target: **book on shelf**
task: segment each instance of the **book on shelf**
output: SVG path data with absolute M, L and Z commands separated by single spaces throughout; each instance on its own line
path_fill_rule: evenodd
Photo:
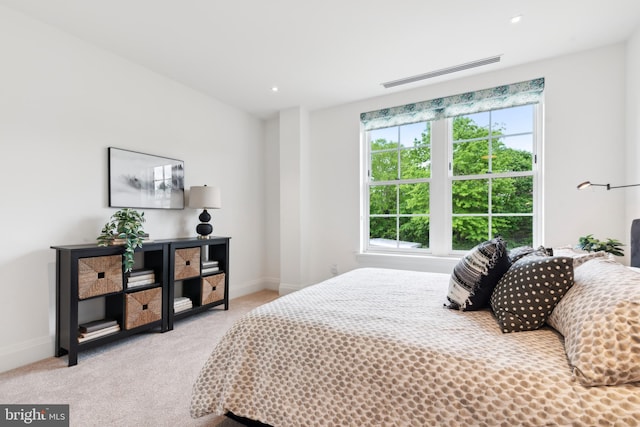
M 128 281 L 141 281 L 155 278 L 155 274 L 153 271 L 151 272 L 128 277 Z
M 127 288 L 133 288 L 155 283 L 155 279 L 151 278 L 151 279 L 132 281 L 128 281 L 127 284 Z
M 144 280 L 151 279 L 155 278 L 155 274 L 152 272 L 150 273 L 148 273 L 130 277 L 129 276 L 128 281 L 140 281 Z
M 91 332 L 81 333 L 78 336 L 78 342 L 81 343 L 88 340 L 104 336 L 121 331 L 120 330 L 120 327 L 117 323 L 116 325 Z
M 115 238 L 110 240 L 110 244 L 113 245 L 123 245 L 127 243 L 127 239 L 123 238 Z M 141 236 L 142 241 L 143 245 L 145 243 L 149 243 L 153 242 L 153 239 L 150 239 L 148 234 L 144 235 L 146 236 Z
M 111 240 L 110 239 L 110 244 L 115 246 L 120 245 L 124 245 L 127 243 L 127 239 L 116 238 Z M 144 239 L 143 238 L 142 243 L 149 243 L 153 242 L 152 240 Z
M 192 308 L 193 304 L 191 300 L 187 297 L 178 297 L 174 298 L 174 313 L 178 313 Z
M 179 313 L 185 311 L 186 311 L 192 308 L 192 306 L 183 306 L 185 307 L 180 307 L 174 308 L 174 313 Z
M 220 267 L 210 267 L 208 268 L 204 268 L 201 270 L 201 274 L 203 275 L 215 273 L 220 271 L 219 268 Z
M 135 282 L 151 280 L 155 280 L 155 274 L 151 273 L 149 274 L 143 275 L 132 277 L 134 278 L 128 278 L 128 282 Z
M 219 263 L 217 260 L 209 260 L 205 261 L 202 261 L 201 266 L 203 267 L 201 268 L 217 267 Z
M 151 269 L 137 269 L 129 272 L 129 277 L 130 279 L 135 278 L 141 276 L 153 275 L 155 270 Z
M 129 277 L 127 279 L 127 287 L 131 288 L 155 283 L 155 274 L 154 270 L 150 269 L 141 269 L 139 270 L 134 270 L 129 273 Z
M 105 335 L 110 333 L 115 332 L 120 330 L 120 326 L 121 325 L 118 324 L 111 326 L 98 330 L 90 332 L 85 332 L 83 333 L 81 332 L 78 334 L 80 337 L 89 338 Z
M 117 321 L 113 319 L 100 319 L 98 320 L 92 321 L 80 324 L 79 327 L 79 331 L 83 333 L 87 333 L 92 332 L 114 326 L 114 325 L 118 325 Z
M 190 305 L 186 306 L 184 306 L 176 307 L 174 309 L 174 313 L 176 314 L 185 311 L 189 310 L 193 307 Z

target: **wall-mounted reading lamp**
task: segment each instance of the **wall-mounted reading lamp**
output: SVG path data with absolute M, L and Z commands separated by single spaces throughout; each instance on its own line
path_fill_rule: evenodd
M 577 186 L 578 191 L 592 186 L 602 186 L 607 188 L 607 190 L 618 188 L 631 187 L 640 186 L 640 184 L 636 184 L 617 186 L 612 186 L 609 184 L 599 184 L 591 183 L 590 181 L 586 181 L 581 183 Z

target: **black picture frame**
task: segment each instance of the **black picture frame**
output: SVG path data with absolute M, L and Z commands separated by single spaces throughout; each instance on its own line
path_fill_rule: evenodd
M 109 191 L 109 207 L 126 208 L 161 209 L 184 209 L 184 161 L 112 147 L 108 147 Z

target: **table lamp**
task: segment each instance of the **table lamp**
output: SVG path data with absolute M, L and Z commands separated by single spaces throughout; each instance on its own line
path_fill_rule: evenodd
M 207 209 L 221 209 L 221 193 L 219 187 L 210 187 L 206 185 L 202 186 L 191 186 L 189 194 L 189 208 L 202 209 L 204 210 L 198 217 L 201 223 L 197 225 L 196 230 L 199 239 L 208 239 L 213 230 L 213 226 L 209 223 L 211 216 L 207 211 Z

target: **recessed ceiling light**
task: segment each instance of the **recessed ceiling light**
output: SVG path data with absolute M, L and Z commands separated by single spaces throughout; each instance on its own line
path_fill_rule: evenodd
M 517 16 L 513 16 L 510 21 L 514 24 L 520 22 L 522 19 L 522 15 L 515 15 Z
M 278 92 L 278 90 L 279 90 L 277 86 L 273 86 L 271 89 L 272 92 Z

